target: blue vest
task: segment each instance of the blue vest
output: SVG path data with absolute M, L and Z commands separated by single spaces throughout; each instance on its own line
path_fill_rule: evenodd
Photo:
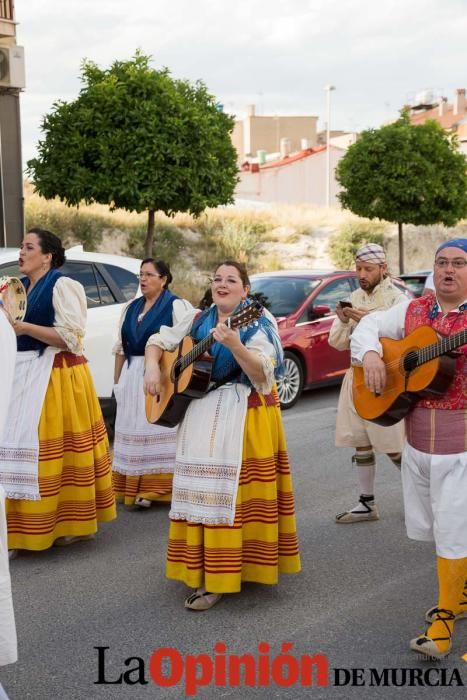
M 125 356 L 130 364 L 131 356 L 144 356 L 146 344 L 149 338 L 152 334 L 157 333 L 162 325 L 172 326 L 173 303 L 178 297 L 168 290 L 164 290 L 154 304 L 144 315 L 140 323 L 138 323 L 138 317 L 142 312 L 146 299 L 143 297 L 136 299 L 128 306 L 122 328 L 122 344 Z
M 53 327 L 55 319 L 55 312 L 52 300 L 54 287 L 57 281 L 62 275 L 57 269 L 51 268 L 36 284 L 27 297 L 27 309 L 24 321 L 37 325 L 48 327 Z M 17 348 L 19 352 L 23 351 L 38 350 L 41 355 L 49 344 L 33 338 L 27 335 L 21 335 L 17 337 Z M 30 286 L 30 279 L 24 276 L 21 280 L 26 289 Z

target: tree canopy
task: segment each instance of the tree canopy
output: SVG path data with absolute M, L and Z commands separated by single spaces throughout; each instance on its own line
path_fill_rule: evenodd
M 151 254 L 155 211 L 160 210 L 170 215 L 178 211 L 187 211 L 197 216 L 206 208 L 231 203 L 237 179 L 237 155 L 230 138 L 234 122 L 232 117 L 222 112 L 203 83 L 173 79 L 168 69 L 155 70 L 149 65 L 150 57 L 137 52 L 132 60 L 114 62 L 109 69 L 102 69 L 90 61 L 84 61 L 82 67 L 82 90 L 73 102 L 57 101 L 42 122 L 43 139 L 38 143 L 38 156 L 28 162 L 28 171 L 38 192 L 47 199 L 58 197 L 69 206 L 95 202 L 136 212 L 148 211 L 148 233 L 145 245 L 147 255 Z
M 381 128 L 363 131 L 356 143 L 352 145 L 338 164 L 336 176 L 343 189 L 339 196 L 342 205 L 358 215 L 372 219 L 376 218 L 397 223 L 399 227 L 399 252 L 401 273 L 404 267 L 403 252 L 402 224 L 407 223 L 422 225 L 440 223 L 451 226 L 467 215 L 467 173 L 465 156 L 457 150 L 455 139 L 448 135 L 436 121 L 430 120 L 420 125 L 412 125 L 406 110 L 397 121 Z

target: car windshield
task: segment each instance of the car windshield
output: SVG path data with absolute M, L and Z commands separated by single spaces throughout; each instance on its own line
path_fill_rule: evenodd
M 423 292 L 428 274 L 421 274 L 423 275 L 402 276 L 403 281 L 413 294 L 417 296 L 421 296 Z
M 321 280 L 317 279 L 288 277 L 268 277 L 253 279 L 251 283 L 251 289 L 275 317 L 287 316 L 297 309 L 307 298 L 313 289 L 320 284 Z

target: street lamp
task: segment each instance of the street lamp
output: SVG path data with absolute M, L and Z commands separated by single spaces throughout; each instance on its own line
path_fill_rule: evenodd
M 330 207 L 330 99 L 331 91 L 334 91 L 336 89 L 334 85 L 329 84 L 324 87 L 326 94 L 326 106 L 327 116 L 326 139 L 326 197 L 325 199 L 327 209 Z

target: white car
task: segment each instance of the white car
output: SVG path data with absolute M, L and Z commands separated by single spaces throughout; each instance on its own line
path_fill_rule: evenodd
M 80 282 L 85 290 L 88 308 L 87 327 L 85 341 L 85 354 L 89 361 L 98 396 L 104 413 L 108 416 L 113 411 L 114 403 L 112 396 L 114 363 L 111 350 L 116 338 L 119 321 L 123 305 L 140 294 L 138 275 L 141 263 L 138 259 L 115 255 L 84 252 L 81 245 L 66 250 L 66 263 L 59 270 L 67 276 Z M 25 276 L 18 270 L 18 249 L 4 247 L 0 252 L 0 278 L 5 275 L 19 277 Z

